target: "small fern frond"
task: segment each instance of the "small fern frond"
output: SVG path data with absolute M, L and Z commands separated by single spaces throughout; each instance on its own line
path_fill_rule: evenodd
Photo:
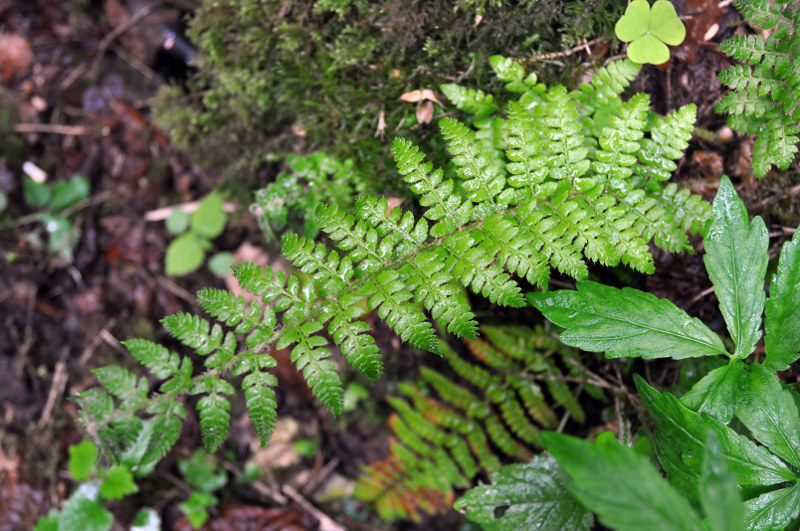
M 444 94 L 458 109 L 466 112 L 475 117 L 480 117 L 490 115 L 497 111 L 497 106 L 494 102 L 494 97 L 485 93 L 481 90 L 473 89 L 454 84 L 444 84 L 439 87 Z
M 220 448 L 228 433 L 230 422 L 230 402 L 224 395 L 235 395 L 235 389 L 227 382 L 211 375 L 207 375 L 196 380 L 188 394 L 205 394 L 197 403 L 197 409 L 200 421 L 200 428 L 203 444 L 209 453 L 215 452 Z
M 776 2 L 772 4 L 767 0 L 735 0 L 735 6 L 755 25 L 761 24 L 765 29 L 774 28 L 772 34 L 766 37 L 759 35 L 734 36 L 720 44 L 720 49 L 746 64 L 735 64 L 721 71 L 717 77 L 733 90 L 723 98 L 717 106 L 717 111 L 730 113 L 729 126 L 737 128 L 748 134 L 757 134 L 757 139 L 753 151 L 753 170 L 758 177 L 763 177 L 773 165 L 785 170 L 796 156 L 798 139 L 797 133 L 800 128 L 800 112 L 797 102 L 800 95 L 800 56 L 798 56 L 800 11 L 795 2 Z M 743 114 L 747 119 L 740 119 Z
M 467 360 L 442 342 L 441 349 L 450 366 L 471 388 L 457 383 L 443 373 L 426 367 L 421 368 L 421 379 L 436 393 L 436 400 L 414 385 L 402 383 L 398 386 L 407 399 L 390 398 L 389 402 L 396 412 L 388 423 L 396 438 L 392 440 L 388 459 L 370 463 L 357 483 L 356 496 L 375 505 L 385 518 L 407 517 L 418 518 L 422 512 L 441 511 L 446 509 L 430 502 L 434 492 L 439 493 L 433 499 L 451 499 L 454 487 L 468 486 L 481 471 L 491 472 L 501 465 L 499 454 L 520 462 L 529 460 L 533 451 L 543 449 L 538 424 L 552 430 L 559 422 L 532 375 L 533 371 L 553 389 L 549 400 L 563 407 L 580 420 L 583 412 L 569 384 L 559 378 L 559 371 L 554 354 L 569 349 L 560 344 L 553 335 L 541 328 L 535 330 L 513 327 L 486 327 L 481 330 L 499 341 L 495 346 L 479 340 L 466 341 L 476 360 Z M 426 495 L 420 499 L 420 486 L 424 486 Z

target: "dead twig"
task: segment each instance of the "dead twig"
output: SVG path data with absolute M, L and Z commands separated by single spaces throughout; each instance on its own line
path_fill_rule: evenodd
M 104 37 L 99 44 L 97 54 L 94 60 L 91 72 L 91 78 L 96 79 L 99 71 L 100 65 L 105 54 L 112 42 L 121 35 L 129 30 L 137 24 L 163 3 L 163 0 L 153 0 L 151 3 L 145 6 L 126 21 L 118 26 Z
M 68 136 L 81 136 L 94 134 L 94 128 L 84 125 L 68 125 L 56 124 L 34 123 L 18 123 L 13 126 L 13 131 L 20 133 L 35 133 L 56 134 Z
M 144 216 L 145 221 L 151 222 L 156 221 L 163 221 L 169 218 L 174 210 L 179 209 L 188 214 L 194 212 L 200 206 L 200 201 L 193 201 L 189 202 L 156 209 L 146 212 Z M 236 205 L 232 202 L 227 202 L 222 205 L 225 212 L 230 213 L 235 212 Z
M 305 510 L 316 518 L 319 522 L 319 531 L 345 531 L 345 528 L 336 523 L 335 521 L 315 507 L 290 485 L 283 485 L 282 491 Z
M 273 500 L 280 505 L 286 505 L 289 500 L 283 494 L 259 480 L 254 480 L 248 484 L 258 493 Z M 226 460 L 221 460 L 222 467 L 236 476 L 243 474 L 242 470 L 232 463 Z
M 590 46 L 592 46 L 600 42 L 599 37 L 590 41 L 585 41 L 581 44 L 567 50 L 538 55 L 529 59 L 530 62 L 534 62 L 542 60 L 549 60 L 560 57 L 564 57 L 572 55 L 580 51 L 585 50 L 588 55 L 592 55 Z
M 68 378 L 66 370 L 66 364 L 63 360 L 59 360 L 56 364 L 48 397 L 38 424 L 38 428 L 41 429 L 49 423 L 57 400 L 62 396 L 65 389 Z

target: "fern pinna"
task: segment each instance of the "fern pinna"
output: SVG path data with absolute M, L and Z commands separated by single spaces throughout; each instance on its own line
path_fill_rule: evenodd
M 800 130 L 800 33 L 800 1 L 794 0 L 787 2 L 764 0 L 734 0 L 734 4 L 751 23 L 771 32 L 767 37 L 760 34 L 734 36 L 720 44 L 720 49 L 745 64 L 735 64 L 720 72 L 719 79 L 733 90 L 717 105 L 717 111 L 729 113 L 728 124 L 747 134 L 758 135 L 753 148 L 753 170 L 758 177 L 763 177 L 773 165 L 785 170 L 795 158 Z
M 426 387 L 434 389 L 439 398 L 434 400 L 424 389 L 402 382 L 399 387 L 408 400 L 393 398 L 389 400 L 395 411 L 388 423 L 394 433 L 387 458 L 372 463 L 366 468 L 355 489 L 355 497 L 372 503 L 383 519 L 408 518 L 417 520 L 422 512 L 432 513 L 445 511 L 452 507 L 455 488 L 469 487 L 478 474 L 495 472 L 501 465 L 501 456 L 520 462 L 528 462 L 532 456 L 531 451 L 543 448 L 538 428 L 555 429 L 560 422 L 552 406 L 557 405 L 579 422 L 584 422 L 585 414 L 576 397 L 576 384 L 568 384 L 560 367 L 565 366 L 575 382 L 585 380 L 578 352 L 560 344 L 554 335 L 542 328 L 530 329 L 519 327 L 481 327 L 489 341 L 465 340 L 473 359 L 466 359 L 442 344 L 449 365 L 465 385 L 458 384 L 440 372 L 427 368 L 422 368 L 421 375 Z M 601 399 L 603 390 L 582 384 Z M 549 390 L 545 396 L 540 384 Z
M 395 140 L 392 149 L 399 173 L 420 201 L 422 217 L 397 208 L 388 211 L 387 200 L 367 195 L 358 199 L 351 214 L 329 204 L 317 209 L 317 224 L 327 236 L 327 244 L 289 233 L 282 235 L 283 254 L 299 272 L 290 274 L 246 263 L 235 266 L 234 273 L 242 287 L 257 298 L 253 303 L 219 289 L 203 289 L 197 299 L 215 322 L 191 314 L 174 315 L 163 320 L 168 332 L 203 359 L 200 365 L 148 340 L 127 341 L 126 346 L 163 383 L 156 394 L 146 397 L 146 386 L 137 384 L 135 398 L 120 395 L 113 383 L 101 378 L 102 387 L 83 394 L 85 423 L 102 448 L 103 440 L 136 436 L 138 415 L 170 425 L 158 443 L 170 447 L 186 412 L 176 397 L 198 394 L 197 408 L 204 442 L 209 452 L 220 448 L 229 427 L 229 397 L 236 391 L 225 377 L 239 377 L 253 424 L 262 443 L 268 440 L 276 416 L 272 349 L 291 349 L 291 358 L 319 400 L 336 415 L 342 411 L 343 391 L 332 357 L 334 346 L 352 366 L 373 380 L 382 373 L 382 361 L 363 314 L 374 310 L 410 345 L 434 352 L 441 351 L 430 317 L 456 336 L 473 339 L 478 333 L 465 288 L 503 306 L 525 306 L 517 276 L 546 289 L 551 268 L 580 280 L 587 276 L 587 259 L 611 266 L 623 262 L 640 271 L 653 271 L 649 240 L 670 251 L 689 250 L 687 231 L 698 231 L 709 213 L 707 203 L 672 184 L 663 186 L 689 139 L 696 111 L 689 105 L 665 117 L 654 117 L 647 132 L 648 96 L 640 94 L 624 102 L 618 97 L 640 68 L 629 61 L 616 62 L 597 72 L 592 82 L 571 93 L 561 85 L 548 89 L 511 60 L 495 56 L 491 64 L 517 98 L 508 104 L 506 116 L 485 117 L 470 126 L 448 117 L 439 122 L 455 168 L 451 176 L 424 161 L 424 155 L 406 140 Z M 461 106 L 470 98 L 488 98 L 480 92 L 464 90 Z

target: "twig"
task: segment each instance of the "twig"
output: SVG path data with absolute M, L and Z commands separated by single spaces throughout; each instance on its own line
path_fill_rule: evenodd
M 63 393 L 67 382 L 68 376 L 65 369 L 66 365 L 63 360 L 59 360 L 56 364 L 49 394 L 40 419 L 38 425 L 40 429 L 47 425 L 50 421 L 55 404 L 58 399 Z
M 699 293 L 689 301 L 690 306 L 691 305 L 697 302 L 701 299 L 713 292 L 714 288 L 713 286 L 708 288 L 707 288 Z
M 345 528 L 338 524 L 328 516 L 315 507 L 309 502 L 292 487 L 289 485 L 284 485 L 282 488 L 283 492 L 310 514 L 312 514 L 319 522 L 319 531 L 345 531 Z
M 82 125 L 68 125 L 56 124 L 34 123 L 18 123 L 13 126 L 13 131 L 20 133 L 34 133 L 57 134 L 69 136 L 80 136 L 94 134 L 93 127 Z
M 184 203 L 156 209 L 146 212 L 144 216 L 145 221 L 153 222 L 154 221 L 163 221 L 169 218 L 174 210 L 179 209 L 187 213 L 192 213 L 199 207 L 200 201 L 193 201 Z M 236 205 L 232 202 L 227 202 L 222 205 L 225 212 L 230 213 L 235 212 Z
M 599 37 L 590 41 L 585 41 L 581 44 L 567 50 L 538 55 L 529 59 L 530 62 L 553 59 L 559 57 L 569 56 L 582 50 L 585 50 L 591 56 L 591 51 L 590 47 L 600 42 Z
M 31 284 L 27 290 L 26 307 L 26 318 L 24 332 L 24 338 L 22 343 L 19 348 L 16 361 L 15 373 L 16 379 L 21 379 L 27 361 L 28 353 L 33 344 L 33 316 L 35 308 L 37 287 Z
M 91 72 L 91 77 L 96 78 L 104 55 L 111 43 L 118 37 L 130 29 L 147 16 L 164 1 L 162 0 L 154 0 L 132 16 L 126 21 L 118 26 L 104 37 L 100 42 L 97 54 L 94 61 Z
M 792 197 L 800 193 L 800 185 L 796 185 L 780 194 L 772 195 L 762 200 L 753 207 L 756 209 L 762 208 L 771 205 L 780 201 L 788 197 Z
M 281 505 L 286 505 L 289 501 L 283 494 L 259 480 L 255 480 L 249 483 L 249 484 L 255 491 L 264 496 L 270 498 L 277 503 Z M 222 467 L 236 476 L 243 474 L 242 470 L 232 463 L 226 460 L 221 460 Z
M 302 488 L 302 493 L 307 496 L 311 495 L 318 487 L 334 470 L 338 466 L 340 462 L 338 458 L 335 457 L 325 465 L 312 477 L 308 481 Z

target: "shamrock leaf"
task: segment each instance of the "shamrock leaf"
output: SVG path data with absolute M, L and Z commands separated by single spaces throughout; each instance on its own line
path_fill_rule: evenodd
M 618 38 L 624 42 L 630 42 L 627 52 L 630 60 L 639 63 L 661 64 L 669 60 L 669 50 L 666 45 L 676 46 L 684 40 L 686 32 L 685 27 L 679 19 L 672 3 L 667 0 L 657 0 L 651 7 L 647 0 L 635 0 L 628 5 L 623 17 L 616 23 L 615 32 Z

